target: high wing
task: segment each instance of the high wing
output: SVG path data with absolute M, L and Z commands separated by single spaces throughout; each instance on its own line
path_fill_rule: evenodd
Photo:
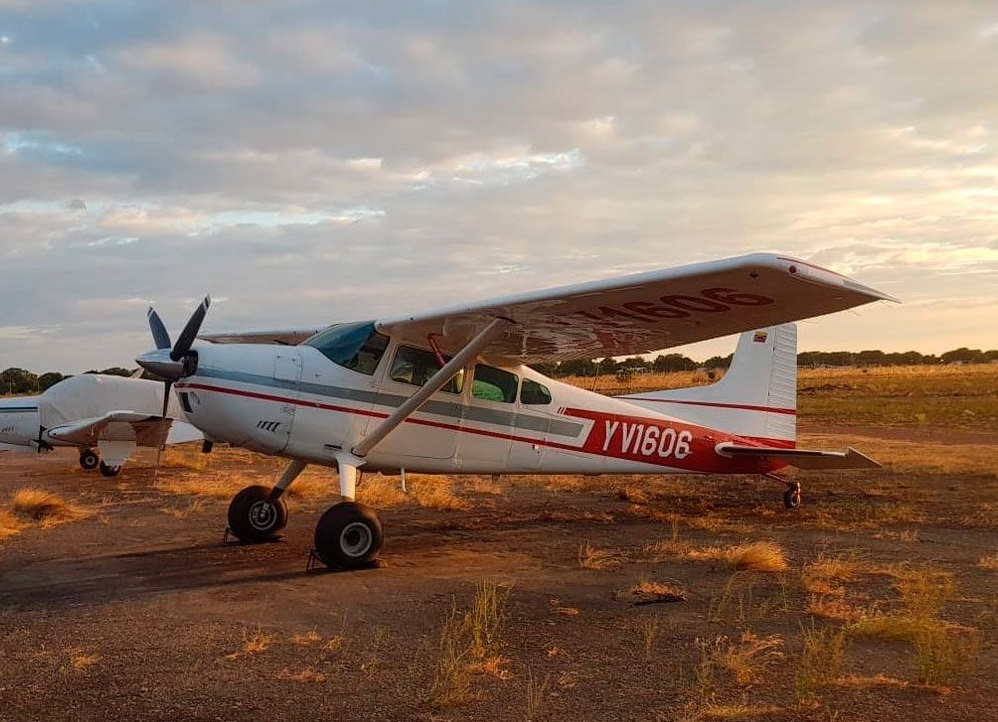
M 734 258 L 550 289 L 422 314 L 380 320 L 375 323 L 382 333 L 424 345 L 431 336 L 441 349 L 454 353 L 496 318 L 507 318 L 516 324 L 488 347 L 488 355 L 526 363 L 640 354 L 791 321 L 831 313 L 878 300 L 897 300 L 841 275 L 794 258 L 772 254 L 753 254 Z
M 833 470 L 882 468 L 880 464 L 849 446 L 846 452 L 836 452 L 802 449 L 790 449 L 774 447 L 765 447 L 745 446 L 729 443 L 720 443 L 715 449 L 718 454 L 729 457 L 759 457 L 781 461 L 791 466 L 807 470 Z
M 45 432 L 48 438 L 59 443 L 88 447 L 99 447 L 103 461 L 110 466 L 119 466 L 131 456 L 137 446 L 159 447 L 165 444 L 202 438 L 199 432 L 187 431 L 171 435 L 173 419 L 127 411 L 112 411 L 101 417 L 81 420 L 50 428 Z M 178 426 L 182 425 L 193 430 L 192 426 L 184 422 L 177 422 Z
M 488 355 L 516 362 L 531 363 L 641 354 L 749 330 L 840 311 L 877 300 L 895 300 L 891 296 L 799 259 L 775 254 L 762 253 L 531 292 L 414 315 L 376 320 L 380 332 L 423 346 L 430 339 L 445 352 L 455 353 L 495 318 L 507 318 L 515 324 L 488 347 Z M 265 331 L 201 334 L 197 338 L 219 343 L 271 343 L 295 345 L 324 329 L 315 327 Z

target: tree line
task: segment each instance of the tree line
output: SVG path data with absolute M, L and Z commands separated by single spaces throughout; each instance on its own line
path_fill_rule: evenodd
M 998 350 L 985 351 L 963 347 L 937 355 L 925 354 L 915 351 L 885 353 L 879 350 L 822 352 L 818 351 L 802 352 L 797 355 L 797 367 L 851 367 L 971 364 L 998 362 Z M 684 355 L 673 353 L 659 355 L 651 360 L 636 356 L 623 359 L 605 358 L 601 360 L 573 360 L 552 364 L 533 364 L 536 370 L 551 377 L 615 375 L 624 376 L 649 372 L 662 373 L 703 369 L 726 369 L 730 365 L 733 354 L 711 357 L 702 362 L 697 362 Z M 24 369 L 12 367 L 0 372 L 0 394 L 39 394 L 69 376 L 56 372 L 48 372 L 37 375 Z M 131 377 L 133 371 L 119 366 L 106 369 L 85 372 Z

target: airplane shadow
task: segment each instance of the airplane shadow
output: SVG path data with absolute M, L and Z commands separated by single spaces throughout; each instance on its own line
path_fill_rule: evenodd
M 207 542 L 62 560 L 31 561 L 14 568 L 0 569 L 0 606 L 14 609 L 56 610 L 71 606 L 122 601 L 177 591 L 247 587 L 257 583 L 308 579 L 316 575 L 306 573 L 307 556 L 285 543 L 253 544 Z M 322 567 L 323 572 L 336 573 Z

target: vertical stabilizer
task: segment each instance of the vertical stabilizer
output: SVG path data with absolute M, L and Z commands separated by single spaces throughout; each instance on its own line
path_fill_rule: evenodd
M 777 326 L 741 334 L 730 368 L 720 381 L 707 386 L 667 390 L 620 397 L 653 410 L 744 437 L 793 446 L 796 440 L 797 332 L 794 323 Z

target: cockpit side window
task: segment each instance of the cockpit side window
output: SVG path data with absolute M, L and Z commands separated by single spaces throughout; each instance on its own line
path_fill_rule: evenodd
M 430 351 L 402 345 L 398 347 L 389 374 L 392 380 L 418 386 L 422 386 L 442 367 L 434 353 Z M 442 391 L 455 394 L 460 393 L 463 385 L 463 369 L 443 387 Z M 450 357 L 444 356 L 444 362 L 449 361 Z
M 310 338 L 302 344 L 314 347 L 336 364 L 366 375 L 373 375 L 389 343 L 389 338 L 377 332 L 373 323 L 363 322 L 361 323 L 343 324 L 331 327 Z

